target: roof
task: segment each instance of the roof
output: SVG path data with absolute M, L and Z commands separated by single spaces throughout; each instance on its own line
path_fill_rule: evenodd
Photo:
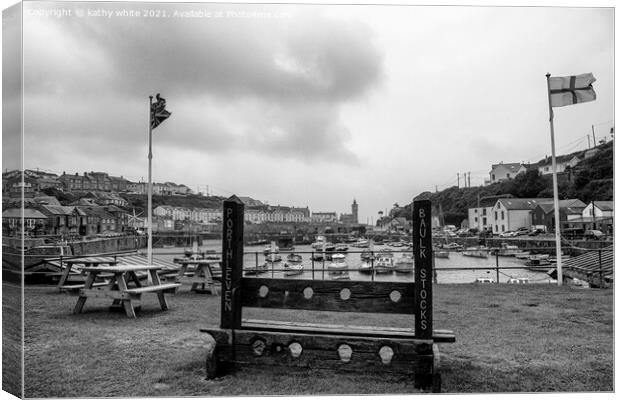
M 38 211 L 30 208 L 24 208 L 24 218 L 28 218 L 47 219 L 45 215 Z M 15 208 L 11 209 L 8 209 L 3 212 L 2 215 L 3 218 L 21 218 L 22 216 L 20 208 Z
M 581 255 L 562 262 L 563 269 L 568 275 L 576 277 L 580 279 L 586 280 L 591 283 L 597 282 L 601 276 L 606 280 L 613 281 L 613 274 L 614 254 L 613 245 L 599 250 L 591 251 Z
M 69 215 L 73 212 L 74 208 L 74 207 L 69 206 L 51 205 L 41 205 L 41 207 L 48 211 L 50 214 L 61 215 Z
M 34 201 L 39 203 L 44 202 L 45 202 L 49 205 L 61 206 L 59 205 L 61 205 L 57 198 L 53 196 L 37 196 L 33 198 Z
M 559 208 L 567 213 L 576 214 L 581 214 L 581 212 L 587 205 L 578 199 L 567 199 L 565 200 L 559 200 Z M 548 213 L 554 210 L 554 204 L 552 200 L 548 202 L 541 202 L 537 205 L 542 208 L 545 213 Z
M 602 211 L 612 211 L 614 210 L 614 206 L 613 201 L 592 201 L 593 205 L 600 209 Z
M 492 170 L 500 166 L 505 168 L 515 173 L 523 166 L 525 166 L 521 163 L 502 163 L 498 164 L 493 164 L 492 166 Z
M 570 161 L 574 158 L 576 157 L 579 159 L 581 159 L 583 155 L 583 151 L 578 153 L 572 153 L 572 154 L 556 156 L 556 163 L 565 163 Z M 546 158 L 539 161 L 538 163 L 538 167 L 544 166 L 553 164 L 552 163 L 552 157 L 546 157 Z
M 532 210 L 538 206 L 539 204 L 543 204 L 554 200 L 549 198 L 510 198 L 506 199 L 497 199 L 507 210 Z

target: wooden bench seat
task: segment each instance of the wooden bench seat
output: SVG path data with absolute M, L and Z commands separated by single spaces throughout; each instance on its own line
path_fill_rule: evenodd
M 177 288 L 181 286 L 181 284 L 175 283 L 166 283 L 162 284 L 129 289 L 124 290 L 125 293 L 132 294 L 140 294 L 152 292 L 159 292 L 172 290 Z
M 62 290 L 71 291 L 76 291 L 80 289 L 82 289 L 86 286 L 83 284 L 75 284 L 71 285 L 66 285 L 58 286 L 58 289 L 62 291 Z M 108 285 L 108 281 L 103 281 L 105 282 L 99 282 L 93 283 L 92 287 L 97 287 L 104 286 Z

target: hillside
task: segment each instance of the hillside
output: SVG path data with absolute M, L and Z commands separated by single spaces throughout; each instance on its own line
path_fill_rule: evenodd
M 421 193 L 413 200 L 431 200 L 437 212 L 440 204 L 443 212 L 445 223 L 459 225 L 463 219 L 467 219 L 467 209 L 477 206 L 478 200 L 488 196 L 511 195 L 518 198 L 553 197 L 552 175 L 541 176 L 535 168 L 519 175 L 512 180 L 497 183 L 482 187 L 462 188 L 451 187 L 437 193 L 425 192 Z M 598 147 L 600 151 L 594 157 L 581 161 L 573 169 L 558 175 L 559 199 L 577 198 L 587 203 L 593 200 L 613 200 L 613 141 Z M 412 203 L 397 211 L 395 215 L 411 218 Z
M 218 209 L 222 207 L 222 201 L 226 199 L 223 197 L 214 196 L 206 197 L 197 195 L 175 196 L 167 196 L 153 195 L 152 200 L 154 208 L 160 205 L 168 205 L 174 207 L 199 208 L 205 208 Z M 147 196 L 139 194 L 121 194 L 119 195 L 129 202 L 129 208 L 133 207 L 141 209 L 146 209 L 147 201 Z

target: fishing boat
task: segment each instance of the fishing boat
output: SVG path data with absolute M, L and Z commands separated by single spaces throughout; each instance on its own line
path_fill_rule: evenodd
M 285 252 L 292 251 L 295 249 L 294 242 L 294 238 L 291 236 L 287 237 L 280 237 L 277 244 L 279 248 L 279 250 Z
M 349 274 L 348 271 L 344 271 L 343 273 L 339 274 L 333 275 L 331 279 L 334 280 L 349 280 L 351 279 Z
M 373 263 L 369 261 L 363 261 L 358 268 L 358 272 L 360 273 L 367 274 L 371 274 L 373 271 Z
M 475 283 L 494 283 L 494 280 L 491 278 L 479 277 L 481 278 L 476 278 Z
M 409 274 L 414 272 L 414 263 L 412 255 L 408 254 L 403 254 L 402 256 L 395 259 L 394 264 L 394 269 L 396 273 Z
M 469 247 L 462 251 L 463 256 L 469 257 L 482 258 L 488 258 L 488 251 L 484 249 L 482 249 L 478 247 Z
M 549 255 L 547 254 L 540 254 L 538 255 L 531 255 L 525 263 L 526 266 L 531 267 L 546 266 L 551 265 L 551 261 L 549 259 Z
M 348 265 L 346 262 L 346 258 L 344 254 L 337 253 L 332 255 L 332 261 L 328 264 L 327 268 L 329 274 L 341 274 L 348 270 Z
M 374 268 L 377 274 L 391 274 L 394 270 L 393 256 L 385 253 L 377 256 L 374 264 Z
M 265 261 L 268 262 L 273 263 L 277 262 L 282 261 L 282 256 L 278 253 L 270 253 L 265 256 Z
M 334 251 L 335 249 L 335 245 L 329 242 L 327 242 L 325 236 L 320 235 L 316 237 L 316 241 L 315 242 L 311 244 L 311 247 L 316 250 L 329 251 Z
M 298 254 L 291 253 L 287 257 L 284 266 L 285 271 L 283 275 L 288 276 L 301 274 L 303 273 L 302 256 Z

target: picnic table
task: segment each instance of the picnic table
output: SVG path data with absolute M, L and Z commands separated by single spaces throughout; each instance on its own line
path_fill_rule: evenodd
M 177 283 L 192 283 L 191 291 L 198 291 L 199 287 L 204 291 L 206 286 L 211 294 L 217 295 L 218 291 L 214 281 L 221 281 L 221 271 L 214 271 L 216 266 L 219 266 L 221 260 L 217 259 L 180 259 L 174 261 L 180 265 L 179 270 L 174 278 Z
M 96 267 L 102 265 L 115 266 L 118 262 L 115 257 L 106 258 L 98 257 L 83 257 L 81 258 L 68 259 L 64 261 L 65 265 L 57 286 L 60 291 L 67 290 L 69 291 L 83 288 L 85 284 L 79 284 L 67 285 L 66 282 L 71 274 L 78 275 L 82 274 L 84 267 Z M 96 286 L 106 284 L 107 280 L 103 282 L 97 282 L 93 284 Z M 108 276 L 103 275 L 98 278 L 107 278 Z
M 88 273 L 84 287 L 79 292 L 79 297 L 73 312 L 77 314 L 81 312 L 85 303 L 88 298 L 109 298 L 113 299 L 113 305 L 122 304 L 128 317 L 136 318 L 133 301 L 140 301 L 143 293 L 156 293 L 162 310 L 167 310 L 168 306 L 165 297 L 164 292 L 176 289 L 181 285 L 177 283 L 172 283 L 162 284 L 157 273 L 162 267 L 153 265 L 117 265 L 111 266 L 83 267 L 83 271 Z M 105 286 L 94 287 L 94 283 L 100 274 L 111 274 L 110 278 Z M 150 275 L 153 284 L 149 284 L 140 280 L 137 274 L 146 272 Z M 128 284 L 133 281 L 134 286 L 130 288 Z

